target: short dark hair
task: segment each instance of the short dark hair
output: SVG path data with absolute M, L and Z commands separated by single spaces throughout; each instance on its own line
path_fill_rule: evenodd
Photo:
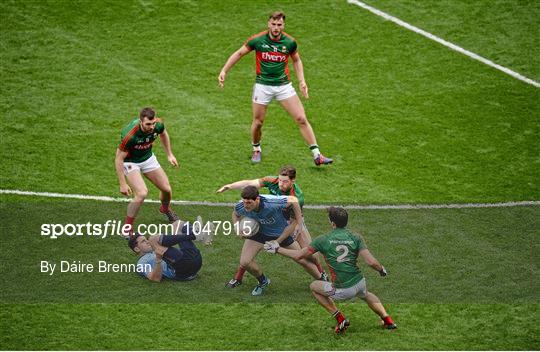
M 296 178 L 296 170 L 293 166 L 289 165 L 286 165 L 281 168 L 279 172 L 279 175 L 283 176 L 287 176 L 292 180 Z
M 259 191 L 257 187 L 253 186 L 247 186 L 242 190 L 241 195 L 241 196 L 243 199 L 247 199 L 256 200 L 258 196 L 259 198 Z
M 142 234 L 134 233 L 130 238 L 128 242 L 128 245 L 131 250 L 135 252 L 135 249 L 138 245 L 137 240 L 141 235 Z
M 344 228 L 347 226 L 348 220 L 348 214 L 347 212 L 344 208 L 340 207 L 332 207 L 334 206 L 327 208 L 329 219 L 332 222 L 339 228 Z
M 271 13 L 268 19 L 269 20 L 274 20 L 283 19 L 284 22 L 285 20 L 285 16 L 284 12 L 280 11 L 275 11 Z
M 141 121 L 145 118 L 152 120 L 154 119 L 156 114 L 154 110 L 150 107 L 146 107 L 142 109 L 140 113 L 139 118 Z

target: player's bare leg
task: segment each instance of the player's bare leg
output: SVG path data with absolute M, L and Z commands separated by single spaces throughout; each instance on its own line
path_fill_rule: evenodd
M 316 265 L 312 262 L 308 260 L 304 259 L 302 259 L 295 261 L 299 264 L 304 267 L 305 271 L 309 273 L 314 279 L 318 280 L 321 278 L 321 274 L 318 269 Z M 300 245 L 296 241 L 290 245 L 283 248 L 297 250 L 301 249 Z
M 318 303 L 322 306 L 336 319 L 337 323 L 335 330 L 336 333 L 343 333 L 347 329 L 350 324 L 346 318 L 337 308 L 332 298 L 330 297 L 331 293 L 326 291 L 325 288 L 330 283 L 318 280 L 311 283 L 310 286 L 311 291 Z
M 389 315 L 379 299 L 376 295 L 368 291 L 367 290 L 366 296 L 361 299 L 365 300 L 370 309 L 378 315 L 382 319 L 385 328 L 390 329 L 395 329 L 397 326 Z
M 326 283 L 325 281 L 318 280 L 311 282 L 310 287 L 312 293 L 320 305 L 324 307 L 332 315 L 337 309 L 337 308 L 333 300 L 329 297 L 329 293 L 325 291 L 324 287 Z
M 256 163 L 261 161 L 261 146 L 260 146 L 262 135 L 262 127 L 266 116 L 267 106 L 262 104 L 252 103 L 252 116 L 253 116 L 251 128 L 252 142 L 253 149 L 252 162 L 256 162 Z
M 311 236 L 306 226 L 303 223 L 302 230 L 296 239 L 302 249 L 303 248 L 308 247 L 312 240 Z M 324 278 L 325 282 L 327 280 L 327 276 L 322 267 L 319 260 L 319 254 L 317 253 L 307 258 L 307 260 L 311 261 L 317 268 L 319 272 L 319 278 L 316 279 Z
M 145 175 L 160 191 L 160 197 L 161 203 L 160 212 L 166 215 L 169 221 L 173 222 L 179 219 L 178 215 L 171 210 L 169 206 L 172 198 L 172 189 L 168 178 L 166 174 L 162 168 L 158 168 L 158 169 L 145 173 Z
M 320 152 L 313 129 L 308 120 L 302 103 L 297 95 L 288 98 L 280 101 L 282 106 L 294 120 L 297 124 L 304 139 L 309 146 L 314 158 L 316 165 L 329 164 L 333 162 L 332 159 L 324 157 Z
M 134 197 L 128 205 L 127 210 L 127 215 L 124 223 L 131 226 L 127 234 L 130 234 L 133 232 L 133 225 L 136 217 L 139 211 L 141 206 L 148 194 L 148 190 L 141 174 L 139 171 L 132 171 L 126 175 L 126 179 L 133 192 Z
M 308 145 L 312 145 L 317 144 L 316 138 L 313 130 L 308 120 L 302 103 L 297 95 L 295 95 L 286 99 L 279 101 L 282 106 L 294 120 L 297 124 L 303 137 L 308 144 Z
M 251 294 L 254 296 L 258 296 L 262 294 L 266 288 L 270 284 L 270 280 L 266 278 L 258 264 L 256 263 L 255 258 L 259 251 L 263 248 L 263 244 L 252 240 L 247 239 L 244 243 L 240 260 L 240 265 L 245 268 L 251 274 L 256 277 L 258 281 L 258 285 L 253 289 Z
M 252 240 L 245 240 L 242 250 L 240 260 L 240 266 L 244 268 L 251 274 L 256 277 L 262 276 L 262 270 L 259 266 L 254 260 L 257 255 L 263 247 L 263 244 Z

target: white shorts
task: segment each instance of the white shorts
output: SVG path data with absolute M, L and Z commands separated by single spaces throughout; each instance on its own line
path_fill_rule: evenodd
M 357 296 L 361 298 L 365 298 L 367 290 L 366 289 L 366 282 L 364 277 L 362 280 L 357 283 L 357 284 L 347 288 L 341 288 L 336 289 L 331 282 L 325 282 L 324 288 L 325 292 L 329 293 L 331 298 L 335 300 L 341 300 L 350 299 Z
M 123 167 L 124 165 L 124 174 L 126 175 L 134 171 L 139 171 L 143 173 L 147 173 L 155 170 L 160 168 L 161 167 L 155 155 L 153 153 L 152 156 L 148 159 L 140 163 L 130 162 L 124 162 Z
M 263 105 L 268 105 L 274 98 L 279 101 L 284 100 L 296 95 L 296 92 L 291 82 L 284 85 L 278 86 L 262 85 L 264 84 L 255 83 L 253 90 L 252 98 L 252 102 Z

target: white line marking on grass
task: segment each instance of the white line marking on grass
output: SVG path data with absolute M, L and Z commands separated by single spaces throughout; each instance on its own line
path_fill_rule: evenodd
M 524 76 L 507 68 L 493 62 L 472 52 L 462 48 L 456 45 L 434 35 L 399 19 L 362 2 L 357 0 L 347 0 L 347 2 L 363 8 L 385 19 L 393 22 L 403 27 L 419 34 L 427 38 L 437 42 L 453 50 L 463 54 L 473 59 L 481 62 L 505 73 L 517 79 L 534 86 L 540 89 L 540 83 Z
M 424 209 L 451 209 L 474 208 L 489 208 L 506 207 L 529 206 L 540 206 L 540 201 L 511 201 L 509 202 L 487 203 L 440 204 L 412 204 L 390 205 L 343 205 L 348 209 L 371 210 L 401 210 Z M 38 192 L 15 190 L 0 190 L 0 194 L 9 194 L 26 196 L 30 196 L 71 199 L 92 200 L 110 202 L 129 202 L 131 198 L 119 198 L 104 196 L 96 196 L 76 194 L 69 194 L 45 192 Z M 198 201 L 174 200 L 170 203 L 182 205 L 199 205 L 219 207 L 225 207 L 234 206 L 234 203 Z M 326 209 L 329 205 L 307 205 L 303 208 L 312 209 Z M 160 203 L 160 200 L 151 200 L 149 199 L 144 202 L 153 203 Z

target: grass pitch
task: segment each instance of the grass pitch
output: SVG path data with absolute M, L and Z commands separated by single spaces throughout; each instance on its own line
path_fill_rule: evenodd
M 236 180 L 274 174 L 283 163 L 295 164 L 307 204 L 366 204 L 491 202 L 540 199 L 540 97 L 539 90 L 342 1 L 284 1 L 277 4 L 242 1 L 131 2 L 3 1 L 0 5 L 4 20 L 0 37 L 2 136 L 0 188 L 118 196 L 113 160 L 121 129 L 143 106 L 152 105 L 164 119 L 181 169 L 176 171 L 164 165 L 178 200 L 236 201 L 238 193 L 214 194 L 218 186 Z M 538 350 L 539 207 L 487 209 L 351 211 L 352 229 L 362 230 L 372 251 L 388 268 L 391 276 L 382 280 L 367 269 L 368 287 L 382 299 L 400 327 L 394 332 L 379 330 L 376 318 L 361 301 L 340 305 L 353 322 L 345 337 L 332 336 L 333 320 L 308 296 L 309 277 L 287 259 L 260 254 L 260 261 L 273 282 L 266 295 L 256 300 L 248 295 L 254 280 L 250 278 L 234 292 L 222 287 L 235 270 L 241 241 L 219 235 L 214 246 L 202 248 L 205 263 L 199 279 L 193 282 L 152 284 L 132 274 L 63 274 L 50 277 L 39 272 L 39 260 L 64 260 L 133 262 L 124 240 L 116 238 L 44 238 L 38 234 L 42 223 L 82 223 L 124 218 L 125 204 L 0 196 L 0 217 L 2 222 L 0 344 L 3 349 L 294 349 L 326 350 L 389 349 Z M 372 5 L 535 80 L 540 80 L 539 3 L 535 1 L 461 1 L 427 2 L 367 0 Z M 287 31 L 298 39 L 311 98 L 303 103 L 324 153 L 336 159 L 332 167 L 316 169 L 293 121 L 275 104 L 270 106 L 263 137 L 263 164 L 249 165 L 250 92 L 254 76 L 253 57 L 244 58 L 228 75 L 225 91 L 217 89 L 217 75 L 226 58 L 250 35 L 264 29 L 267 14 L 278 7 L 287 12 Z M 199 213 L 212 220 L 229 220 L 230 208 L 177 207 L 184 218 L 193 218 Z M 314 236 L 328 231 L 324 211 L 306 211 L 307 224 Z M 162 221 L 153 205 L 144 206 L 139 221 L 149 223 Z M 154 146 L 159 159 L 165 163 L 160 145 Z

